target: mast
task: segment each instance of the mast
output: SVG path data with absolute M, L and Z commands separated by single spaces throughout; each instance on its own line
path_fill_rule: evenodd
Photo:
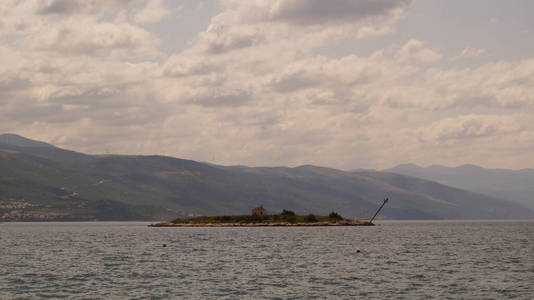
M 369 224 L 372 224 L 373 221 L 378 214 L 385 205 L 389 200 L 388 198 L 385 198 L 383 201 L 382 205 L 380 206 L 374 215 L 369 222 Z

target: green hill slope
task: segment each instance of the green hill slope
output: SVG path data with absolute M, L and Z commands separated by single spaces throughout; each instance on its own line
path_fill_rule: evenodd
M 370 217 L 384 197 L 392 198 L 380 216 L 395 219 L 464 219 L 527 218 L 534 217 L 531 212 L 518 205 L 435 183 L 410 177 L 380 172 L 349 172 L 312 166 L 265 168 L 233 167 L 216 166 L 188 160 L 159 156 L 87 155 L 57 148 L 47 144 L 10 144 L 0 137 L 0 219 L 9 220 L 168 220 L 189 215 L 218 215 L 247 214 L 251 208 L 261 204 L 273 213 L 289 208 L 300 214 L 326 214 L 334 210 L 346 217 L 366 219 Z

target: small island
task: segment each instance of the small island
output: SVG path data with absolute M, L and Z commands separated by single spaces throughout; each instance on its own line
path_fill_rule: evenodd
M 327 216 L 320 216 L 312 214 L 306 215 L 296 215 L 293 211 L 284 209 L 280 214 L 268 214 L 262 205 L 252 209 L 252 213 L 248 215 L 216 216 L 205 216 L 190 218 L 181 218 L 168 222 L 164 222 L 148 225 L 151 227 L 258 227 L 303 226 L 373 226 L 373 222 L 346 219 L 336 212 L 332 212 Z

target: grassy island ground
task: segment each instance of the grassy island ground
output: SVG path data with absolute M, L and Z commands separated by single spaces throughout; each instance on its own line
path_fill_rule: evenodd
M 344 218 L 336 212 L 332 212 L 327 216 L 319 216 L 311 214 L 307 215 L 297 215 L 293 212 L 288 210 L 283 210 L 281 214 L 263 215 L 254 214 L 248 215 L 216 216 L 205 216 L 182 219 L 176 219 L 170 222 L 165 222 L 149 225 L 155 227 L 216 227 L 261 226 L 357 226 L 374 225 L 365 221 L 349 220 Z

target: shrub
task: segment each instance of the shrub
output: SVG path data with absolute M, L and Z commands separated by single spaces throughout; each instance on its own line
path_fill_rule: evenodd
M 308 214 L 310 215 L 306 216 L 305 221 L 308 222 L 316 222 L 318 221 L 315 215 L 313 214 Z
M 251 215 L 249 216 L 245 216 L 245 223 L 258 223 L 263 221 L 263 216 L 257 215 Z
M 225 223 L 232 222 L 233 220 L 234 219 L 230 216 L 218 216 L 220 217 L 215 217 L 215 221 Z
M 293 223 L 297 222 L 297 218 L 296 215 L 288 215 L 290 216 L 285 216 L 284 218 L 287 222 L 292 223 Z
M 341 215 L 336 212 L 332 212 L 329 214 L 329 218 L 332 219 L 338 220 L 342 220 L 344 218 Z
M 296 216 L 296 215 L 293 211 L 289 210 L 285 210 L 285 208 L 280 215 L 285 217 L 290 216 Z

